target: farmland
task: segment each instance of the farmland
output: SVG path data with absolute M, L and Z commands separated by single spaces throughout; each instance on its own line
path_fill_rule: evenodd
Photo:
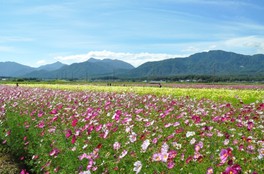
M 246 89 L 242 87 L 238 89 L 216 88 L 180 88 L 128 86 L 124 87 L 117 86 L 71 85 L 44 85 L 30 84 L 17 87 L 10 85 L 0 85 L 0 135 L 1 143 L 9 146 L 12 151 L 16 153 L 18 158 L 28 166 L 27 171 L 35 173 L 178 173 L 264 173 L 263 163 L 264 147 L 263 133 L 264 127 L 264 90 L 258 88 Z

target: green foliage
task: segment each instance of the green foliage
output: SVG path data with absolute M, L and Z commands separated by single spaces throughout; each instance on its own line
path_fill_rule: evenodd
M 0 104 L 1 118 L 0 137 L 6 141 L 11 150 L 24 160 L 27 165 L 31 166 L 31 172 L 42 173 L 46 172 L 53 173 L 75 173 L 88 170 L 98 173 L 135 173 L 133 169 L 136 161 L 140 161 L 142 165 L 141 173 L 205 173 L 209 167 L 214 167 L 214 173 L 219 173 L 225 170 L 229 165 L 227 161 L 220 165 L 220 150 L 232 147 L 232 153 L 227 158 L 238 165 L 246 172 L 253 170 L 260 172 L 263 160 L 257 158 L 262 145 L 262 125 L 263 121 L 262 102 L 259 95 L 263 95 L 263 91 L 255 90 L 199 89 L 188 89 L 128 87 L 78 86 L 68 85 L 29 85 L 36 88 L 21 87 L 3 86 L 1 92 Z M 163 161 L 159 160 L 155 161 L 153 155 L 162 153 L 166 154 L 172 150 L 176 150 L 175 158 L 162 157 Z M 150 144 L 144 152 L 143 145 L 147 139 Z M 202 144 L 199 150 L 194 149 L 198 142 Z M 187 160 L 191 157 L 193 159 L 197 151 L 200 158 Z M 114 148 L 114 143 L 121 143 L 119 148 Z M 254 122 L 253 127 L 248 129 L 249 122 Z M 169 170 L 169 162 L 176 165 Z M 247 102 L 253 101 L 249 105 L 240 101 Z M 245 150 L 239 149 L 242 144 Z M 248 149 L 252 145 L 252 150 Z M 88 167 L 90 162 L 92 167 Z

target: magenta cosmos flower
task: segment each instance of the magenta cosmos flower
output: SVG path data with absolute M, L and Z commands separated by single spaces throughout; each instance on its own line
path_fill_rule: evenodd
M 220 156 L 221 164 L 227 163 L 226 162 L 228 158 L 232 153 L 232 150 L 229 148 L 225 149 L 222 149 L 220 153 Z
M 241 174 L 242 170 L 241 172 L 241 168 L 240 165 L 236 164 L 235 164 L 231 166 L 228 166 L 224 172 L 222 173 L 225 174 Z

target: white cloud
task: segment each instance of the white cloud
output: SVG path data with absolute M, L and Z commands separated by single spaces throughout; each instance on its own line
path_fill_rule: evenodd
M 87 60 L 90 58 L 103 59 L 107 58 L 111 59 L 115 59 L 122 60 L 131 64 L 135 66 L 136 67 L 142 64 L 143 63 L 150 61 L 157 61 L 166 59 L 171 58 L 181 57 L 185 57 L 186 55 L 169 54 L 157 53 L 150 53 L 146 52 L 140 53 L 118 52 L 114 52 L 103 50 L 105 51 L 91 51 L 86 54 L 82 54 L 66 56 L 58 56 L 54 58 L 65 63 L 80 62 L 82 62 Z
M 222 50 L 229 51 L 237 53 L 250 55 L 255 54 L 264 54 L 264 37 L 258 36 L 246 36 L 244 37 L 236 37 L 223 40 L 216 41 L 210 42 L 198 42 L 185 44 L 180 44 L 176 47 L 180 48 L 180 52 L 190 55 L 195 53 L 200 52 L 212 50 Z
M 250 49 L 255 51 L 255 53 L 264 53 L 264 38 L 262 37 L 253 36 L 250 36 L 246 37 L 240 37 L 227 40 L 223 43 L 227 46 L 233 48 L 239 48 Z
M 35 63 L 38 65 L 43 65 L 47 64 L 46 60 L 40 60 Z

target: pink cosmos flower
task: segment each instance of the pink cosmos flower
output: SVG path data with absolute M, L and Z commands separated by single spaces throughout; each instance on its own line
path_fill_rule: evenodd
M 176 122 L 172 125 L 175 127 L 180 125 L 180 123 L 178 122 Z
M 145 127 L 148 127 L 154 124 L 154 121 L 150 122 L 147 122 L 145 123 Z
M 154 161 L 161 161 L 161 154 L 159 153 L 155 153 L 157 154 L 153 154 L 152 159 Z
M 57 156 L 59 152 L 60 151 L 56 148 L 55 148 L 48 154 L 51 156 Z
M 75 144 L 76 140 L 76 136 L 74 135 L 72 138 L 71 143 L 74 144 Z
M 69 129 L 67 130 L 66 131 L 66 136 L 65 134 L 66 138 L 68 138 L 72 135 L 72 131 Z
M 5 135 L 5 136 L 9 136 L 11 134 L 11 130 L 8 130 Z
M 174 160 L 169 160 L 167 164 L 167 167 L 170 169 L 172 169 L 175 165 L 176 164 L 172 161 Z
M 81 131 L 82 130 L 78 129 L 76 130 L 74 135 L 76 136 L 80 136 L 81 132 Z
M 48 129 L 48 132 L 51 133 L 55 133 L 56 129 L 56 127 L 50 127 L 52 128 Z
M 88 165 L 87 166 L 87 170 L 93 169 L 92 168 L 94 163 L 93 159 L 89 159 Z
M 115 121 L 119 121 L 120 117 L 122 113 L 121 110 L 117 110 L 113 116 L 112 119 L 115 119 Z
M 203 156 L 198 152 L 194 152 L 194 154 L 193 158 L 196 160 L 200 158 L 201 157 Z
M 127 150 L 123 150 L 123 151 L 119 157 L 119 159 L 123 158 L 125 156 L 127 156 L 125 155 L 129 152 Z
M 165 152 L 164 152 L 160 154 L 161 158 L 162 163 L 163 162 L 167 162 L 169 155 L 169 153 Z
M 22 169 L 20 173 L 21 174 L 30 174 L 25 170 L 27 169 Z
M 234 145 L 237 145 L 238 144 L 238 140 L 235 139 L 233 142 Z
M 200 123 L 201 119 L 199 116 L 195 115 L 193 117 L 192 115 L 192 119 L 196 124 L 199 123 Z
M 213 135 L 213 133 L 206 133 L 207 138 L 208 137 L 212 137 Z
M 83 154 L 78 157 L 80 159 L 78 160 L 83 160 L 84 158 L 89 159 L 91 159 L 91 155 L 88 155 L 85 153 Z
M 113 145 L 114 150 L 119 150 L 121 146 L 122 145 L 118 142 L 115 142 Z
M 125 124 L 130 122 L 131 120 L 132 122 L 132 119 L 128 117 L 127 117 L 122 120 L 122 124 Z
M 182 128 L 180 128 L 174 131 L 176 132 L 174 133 L 179 134 L 185 130 Z
M 210 166 L 207 170 L 206 174 L 213 174 L 213 168 L 211 167 Z
M 227 163 L 226 162 L 228 158 L 229 154 L 229 153 L 228 149 L 222 149 L 220 153 L 221 164 Z
M 170 139 L 174 138 L 175 134 L 176 133 L 173 133 L 166 138 L 169 139 Z
M 95 171 L 99 168 L 97 166 L 93 166 L 92 169 L 92 171 Z
M 57 112 L 58 114 L 57 109 L 53 109 L 50 113 L 51 114 L 57 114 Z
M 142 113 L 140 112 L 144 112 L 143 111 L 142 107 L 141 109 L 136 109 L 135 112 L 137 114 Z
M 94 129 L 94 126 L 93 125 L 89 125 L 91 126 L 88 126 L 87 131 L 89 135 Z
M 185 157 L 185 154 L 183 152 L 181 155 L 181 158 L 179 158 L 183 161 Z
M 174 159 L 176 157 L 177 153 L 178 152 L 174 150 L 170 150 L 172 151 L 169 151 L 169 154 L 168 159 Z
M 102 138 L 106 139 L 107 135 L 109 134 L 109 130 L 108 129 L 106 130 L 105 131 L 102 137 Z
M 33 160 L 38 159 L 39 156 L 37 155 L 33 155 L 32 158 Z
M 247 150 L 247 152 L 253 154 L 254 152 L 255 147 L 252 145 L 248 145 Z
M 99 125 L 95 127 L 96 132 L 99 132 L 102 128 L 102 124 Z
M 158 138 L 154 138 L 152 141 L 153 144 L 156 144 L 158 140 Z
M 38 116 L 38 117 L 42 117 L 44 114 L 44 112 L 43 111 L 39 111 Z
M 91 154 L 93 159 L 94 159 L 98 158 L 99 154 L 99 150 L 101 150 L 99 148 L 95 148 Z
M 38 125 L 39 128 L 44 128 L 45 126 L 44 122 L 45 121 L 41 120 Z
M 196 145 L 200 146 L 200 148 L 203 148 L 203 142 L 202 141 L 198 141 L 200 142 Z
M 57 120 L 58 120 L 58 116 L 56 116 L 52 118 L 52 122 L 53 122 Z
M 241 173 L 241 169 L 240 165 L 236 164 L 233 164 L 235 165 L 229 166 L 227 167 L 225 171 L 225 172 L 222 173 L 224 174 L 240 174 Z
M 247 127 L 248 131 L 252 131 L 250 130 L 254 127 L 254 123 L 250 121 L 246 124 L 248 124 Z
M 186 159 L 186 163 L 188 164 L 193 158 L 194 157 L 190 156 Z
M 76 118 L 74 120 L 73 118 L 72 125 L 74 127 L 77 125 L 78 121 Z
M 202 147 L 198 145 L 200 144 L 196 144 L 194 147 L 195 152 L 199 152 L 201 148 Z
M 264 103 L 261 103 L 257 109 L 260 110 L 264 110 Z
M 166 123 L 164 127 L 167 128 L 173 125 L 171 124 L 173 123 L 167 123 L 167 125 Z

